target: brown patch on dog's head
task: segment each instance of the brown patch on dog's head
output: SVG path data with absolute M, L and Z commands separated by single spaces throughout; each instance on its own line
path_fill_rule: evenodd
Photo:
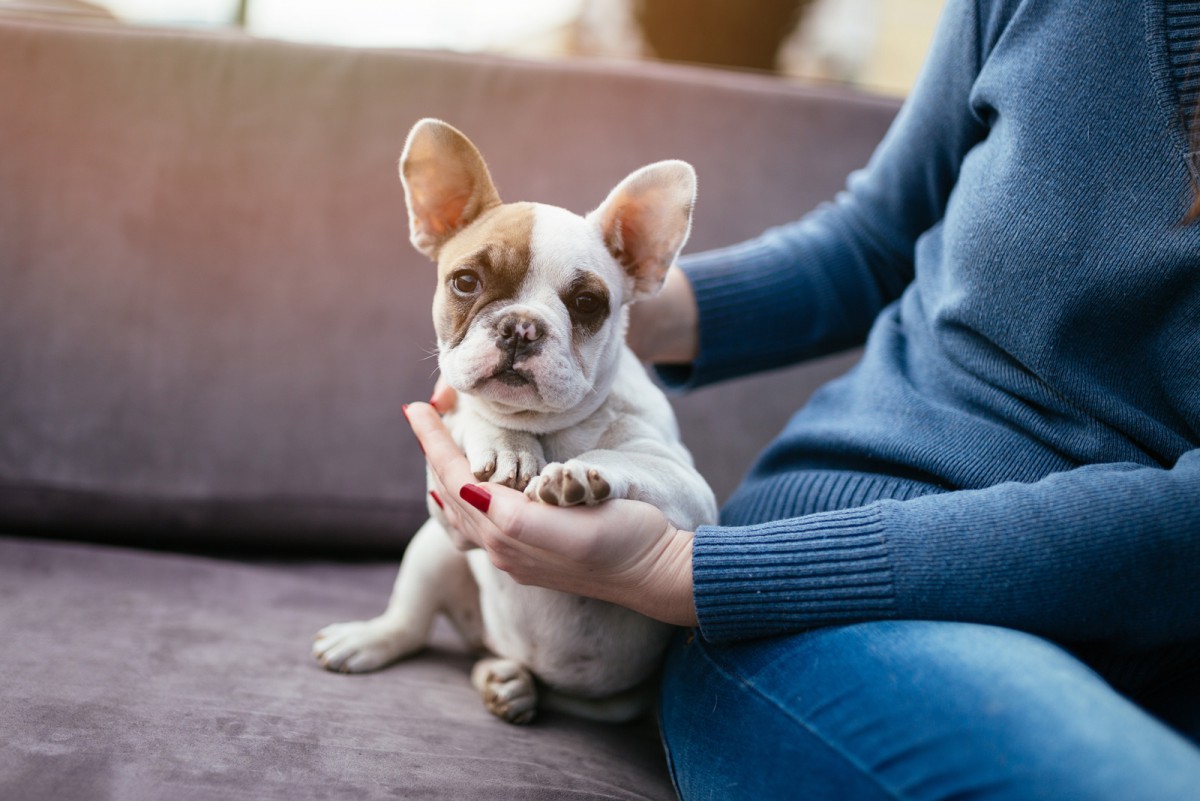
M 489 304 L 515 296 L 530 267 L 534 218 L 534 205 L 530 203 L 516 203 L 493 207 L 443 245 L 438 257 L 439 282 L 434 305 L 434 320 L 439 340 L 455 347 L 463 338 L 476 314 Z

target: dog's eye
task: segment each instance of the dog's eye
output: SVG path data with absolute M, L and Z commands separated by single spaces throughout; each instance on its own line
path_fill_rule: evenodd
M 464 295 L 472 295 L 478 292 L 481 285 L 481 281 L 479 275 L 471 270 L 460 270 L 451 277 L 451 285 L 457 294 Z
M 573 311 L 583 316 L 589 316 L 598 313 L 603 307 L 603 302 L 596 294 L 589 292 L 581 292 L 573 297 L 571 303 Z

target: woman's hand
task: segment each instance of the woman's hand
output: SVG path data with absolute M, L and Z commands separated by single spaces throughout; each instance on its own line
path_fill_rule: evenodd
M 421 443 L 434 476 L 436 494 L 449 523 L 466 540 L 459 547 L 484 547 L 496 567 L 510 574 L 516 581 L 609 601 L 672 624 L 694 627 L 696 618 L 692 595 L 691 556 L 693 534 L 676 529 L 657 508 L 642 502 L 618 499 L 592 507 L 561 508 L 529 500 L 523 493 L 495 484 L 478 485 L 463 454 L 456 446 L 433 406 L 416 403 L 406 406 L 406 416 Z M 440 409 L 449 398 L 434 391 Z

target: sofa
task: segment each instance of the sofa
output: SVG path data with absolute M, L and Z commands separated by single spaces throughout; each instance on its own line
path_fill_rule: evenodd
M 503 198 L 544 201 L 584 213 L 633 168 L 661 158 L 685 158 L 698 169 L 700 191 L 689 251 L 731 243 L 798 216 L 839 192 L 848 173 L 864 164 L 897 110 L 896 102 L 836 88 L 799 86 L 766 76 L 650 63 L 536 62 L 489 56 L 307 46 L 245 36 L 10 16 L 0 12 L 0 660 L 0 798 L 16 801 L 173 799 L 671 799 L 674 795 L 653 718 L 614 726 L 548 713 L 526 728 L 506 725 L 487 713 L 467 678 L 472 659 L 443 624 L 423 654 L 373 674 L 346 676 L 323 671 L 309 654 L 313 635 L 325 623 L 374 615 L 383 608 L 404 544 L 427 514 L 423 459 L 401 413 L 402 403 L 428 398 L 437 374 L 430 309 L 435 268 L 410 247 L 396 163 L 407 130 L 420 117 L 440 117 L 468 133 L 487 157 Z M 854 362 L 849 354 L 672 398 L 687 442 L 719 498 L 727 497 L 756 454 L 814 388 Z

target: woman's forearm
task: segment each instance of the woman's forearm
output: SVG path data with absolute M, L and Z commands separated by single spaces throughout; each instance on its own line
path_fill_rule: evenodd
M 634 304 L 630 309 L 630 322 L 627 341 L 636 354 L 644 361 L 661 364 L 687 364 L 695 359 L 698 351 L 698 315 L 696 301 L 688 278 L 676 265 L 669 269 L 663 286 L 658 294 Z

